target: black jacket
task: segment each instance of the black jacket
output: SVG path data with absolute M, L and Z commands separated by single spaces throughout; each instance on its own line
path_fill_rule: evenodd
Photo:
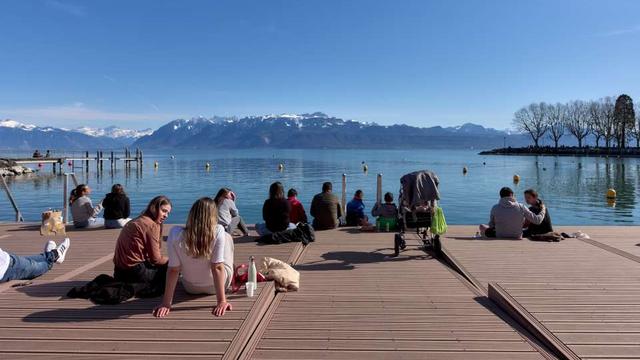
M 291 205 L 287 199 L 268 199 L 264 202 L 263 209 L 263 218 L 266 224 L 266 227 L 272 232 L 277 232 L 286 230 L 289 226 L 290 220 Z
M 126 195 L 109 193 L 105 197 L 102 203 L 104 210 L 104 218 L 107 220 L 113 220 L 129 218 L 130 214 L 130 200 Z
M 553 231 L 552 225 L 549 212 L 549 208 L 547 206 L 545 216 L 542 222 L 538 225 L 533 224 L 529 224 L 527 234 L 528 235 L 545 234 Z M 541 208 L 540 203 L 538 205 L 529 207 L 530 211 L 537 215 L 541 212 Z

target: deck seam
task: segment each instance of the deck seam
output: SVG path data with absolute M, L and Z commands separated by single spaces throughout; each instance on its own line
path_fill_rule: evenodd
M 257 346 L 273 318 L 279 306 L 286 294 L 287 293 L 277 293 L 264 314 L 254 331 L 248 339 L 244 347 L 235 360 L 242 360 L 249 359 L 253 354 Z M 309 245 L 305 246 L 297 247 L 298 253 L 293 255 L 290 263 L 295 266 L 304 256 Z
M 580 360 L 580 358 L 549 330 L 530 313 L 515 299 L 497 283 L 491 282 L 488 287 L 489 289 L 489 298 L 531 333 L 542 341 L 559 356 L 562 360 Z
M 640 257 L 619 249 L 592 239 L 579 238 L 577 239 L 581 241 L 591 245 L 595 246 L 604 250 L 626 258 L 633 261 L 640 263 Z
M 274 294 L 275 290 L 275 286 L 273 282 L 269 282 L 262 291 L 258 298 L 251 309 L 245 320 L 229 345 L 222 358 L 224 360 L 234 360 L 238 358 L 251 340 L 256 329 L 260 326 L 265 315 L 272 306 L 274 300 L 278 294 Z M 302 252 L 302 243 L 297 243 L 289 257 L 288 262 L 293 262 L 297 260 Z

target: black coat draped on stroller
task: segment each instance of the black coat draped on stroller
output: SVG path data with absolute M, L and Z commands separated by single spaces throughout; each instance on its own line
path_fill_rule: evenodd
M 410 173 L 403 176 L 400 180 L 399 204 L 400 220 L 399 233 L 394 236 L 394 252 L 393 256 L 398 256 L 401 250 L 405 249 L 407 245 L 406 240 L 406 235 L 409 230 L 414 230 L 421 242 L 420 246 L 426 249 L 432 249 L 438 256 L 441 249 L 439 235 L 433 235 L 430 231 L 433 216 L 435 208 L 440 197 L 438 188 L 439 184 L 439 180 L 437 176 L 434 172 L 427 170 L 423 170 Z

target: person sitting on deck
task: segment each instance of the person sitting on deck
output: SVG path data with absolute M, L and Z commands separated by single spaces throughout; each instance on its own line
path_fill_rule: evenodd
M 247 227 L 239 213 L 239 212 L 235 203 L 236 195 L 231 189 L 224 187 L 219 190 L 214 199 L 218 210 L 218 224 L 222 225 L 229 234 L 232 234 L 239 229 L 245 237 L 249 234 Z
M 347 204 L 346 211 L 346 224 L 349 226 L 363 226 L 368 225 L 368 218 L 365 214 L 365 205 L 363 201 L 364 194 L 362 190 L 357 190 L 354 195 L 353 199 Z
M 46 150 L 45 158 L 50 158 L 51 154 L 50 155 L 50 150 Z
M 335 195 L 332 194 L 332 182 L 325 182 L 322 186 L 322 192 L 314 196 L 311 204 L 310 213 L 314 218 L 312 226 L 313 226 L 314 230 L 324 230 L 333 229 L 339 226 L 339 220 L 342 215 L 342 208 L 338 199 Z
M 114 280 L 130 283 L 139 283 L 148 284 L 154 293 L 162 293 L 164 289 L 168 258 L 162 255 L 161 251 L 162 225 L 167 218 L 171 210 L 171 202 L 166 196 L 158 196 L 151 200 L 143 213 L 138 217 L 127 223 L 121 231 L 116 243 L 114 258 Z
M 387 224 L 390 231 L 396 229 L 398 220 L 398 209 L 395 203 L 393 203 L 393 193 L 387 192 L 384 196 L 384 203 L 376 202 L 372 210 L 372 216 L 377 217 L 376 224 L 379 229 L 387 229 Z
M 234 246 L 233 239 L 217 221 L 217 210 L 216 203 L 213 199 L 207 197 L 197 200 L 191 207 L 185 227 L 176 226 L 170 230 L 167 243 L 169 258 L 165 290 L 162 302 L 154 311 L 155 317 L 165 317 L 170 311 L 176 286 L 179 278 L 186 292 L 192 294 L 216 294 L 217 304 L 211 312 L 216 316 L 223 316 L 227 310 L 232 310 L 232 306 L 226 299 L 225 292 L 230 288 L 233 276 L 234 260 Z
M 32 157 L 35 158 L 41 158 L 43 157 L 39 150 L 37 149 L 36 149 L 33 154 Z
M 116 184 L 112 186 L 111 193 L 107 194 L 101 203 L 104 209 L 105 228 L 109 229 L 122 228 L 126 223 L 130 221 L 130 200 L 126 194 L 122 185 L 120 184 Z
M 85 184 L 81 184 L 71 191 L 70 199 L 71 211 L 73 219 L 74 228 L 96 228 L 104 226 L 104 219 L 96 217 L 103 209 L 101 203 L 94 207 L 89 196 L 91 193 L 91 188 Z
M 537 215 L 541 213 L 542 209 L 545 208 L 545 213 L 543 221 L 539 225 L 525 221 L 524 227 L 526 228 L 523 232 L 523 237 L 529 237 L 532 235 L 548 234 L 547 233 L 553 232 L 553 229 L 548 208 L 544 206 L 542 201 L 539 197 L 538 193 L 533 189 L 527 189 L 524 193 L 525 200 L 528 205 L 530 205 L 529 210 L 533 213 Z
M 290 229 L 294 229 L 295 225 L 291 223 L 290 219 L 291 205 L 285 198 L 283 185 L 279 182 L 275 182 L 270 186 L 269 193 L 269 198 L 264 202 L 262 212 L 265 223 L 256 224 L 256 229 L 259 235 L 262 236 Z
M 300 223 L 307 223 L 308 219 L 303 205 L 298 199 L 297 196 L 298 194 L 296 189 L 292 188 L 288 190 L 287 198 L 291 206 L 290 219 L 291 223 L 297 224 Z
M 499 203 L 493 206 L 490 215 L 490 220 L 488 225 L 480 225 L 479 229 L 483 236 L 488 237 L 510 238 L 521 239 L 523 234 L 522 229 L 522 225 L 525 221 L 538 225 L 542 222 L 547 211 L 542 203 L 540 214 L 535 214 L 528 209 L 525 205 L 518 203 L 514 197 L 513 190 L 507 187 L 503 187 L 500 191 L 500 199 Z
M 7 282 L 13 280 L 30 280 L 38 277 L 46 273 L 52 268 L 54 263 L 63 263 L 70 245 L 70 239 L 66 238 L 63 242 L 58 245 L 53 241 L 48 241 L 45 246 L 43 253 L 29 256 L 22 256 L 10 253 L 0 249 L 0 283 Z

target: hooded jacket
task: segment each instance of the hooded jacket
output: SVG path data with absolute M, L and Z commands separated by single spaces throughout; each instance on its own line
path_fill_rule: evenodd
M 518 239 L 522 238 L 522 232 L 524 221 L 527 220 L 531 223 L 537 225 L 541 223 L 545 217 L 546 212 L 546 208 L 541 209 L 540 214 L 535 214 L 528 209 L 525 205 L 519 203 L 512 197 L 505 197 L 500 199 L 499 203 L 493 206 L 490 216 L 489 226 L 496 229 L 496 237 L 503 238 L 514 238 Z

